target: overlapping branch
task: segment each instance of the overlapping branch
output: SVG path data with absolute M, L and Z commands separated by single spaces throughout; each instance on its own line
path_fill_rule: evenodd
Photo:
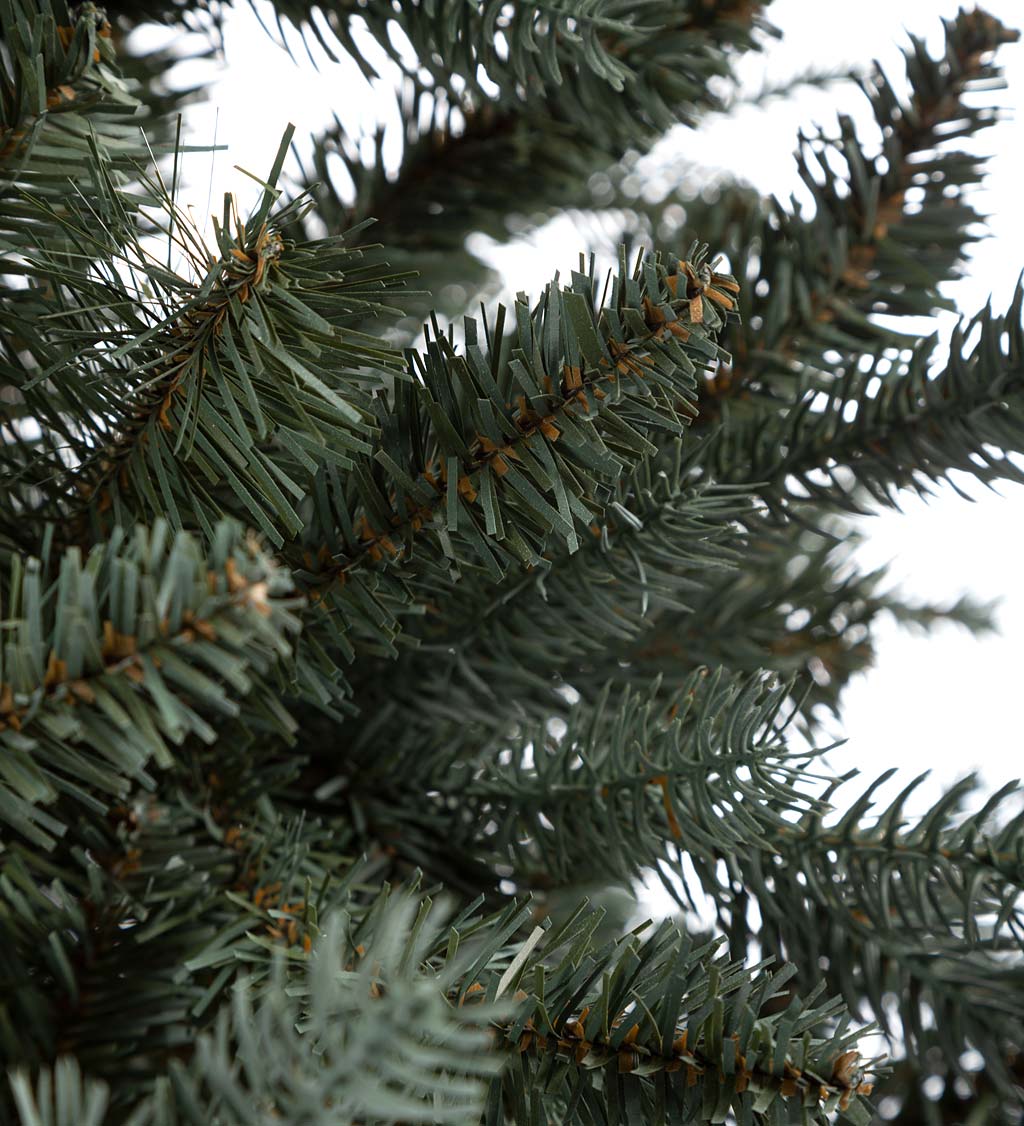
M 714 943 L 697 946 L 666 922 L 643 940 L 638 932 L 602 949 L 591 938 L 599 918 L 583 904 L 559 926 L 536 929 L 523 940 L 528 911 L 515 904 L 484 918 L 472 908 L 442 922 L 428 899 L 384 893 L 371 908 L 335 916 L 305 964 L 280 962 L 257 1000 L 251 989 L 239 988 L 188 1064 L 172 1063 L 155 1096 L 135 1105 L 133 1123 L 198 1126 L 229 1110 L 251 1122 L 272 1122 L 286 1109 L 319 1124 L 342 1111 L 354 1121 L 372 1121 L 384 1105 L 451 1124 L 529 1122 L 538 1083 L 547 1088 L 547 1105 L 560 1104 L 566 1126 L 593 1121 L 593 1115 L 626 1109 L 657 1125 L 712 1120 L 732 1107 L 743 1120 L 761 1123 L 776 1102 L 802 1106 L 812 1122 L 827 1123 L 840 1108 L 853 1123 L 866 1123 L 871 1064 L 861 1060 L 838 1005 L 809 997 L 772 1016 L 764 1013 L 792 973 L 730 964 Z M 13 1078 L 15 1096 L 25 1113 L 92 1105 L 97 1124 L 106 1105 L 106 1085 L 86 1082 L 72 1063 L 58 1066 L 56 1103 L 48 1078 L 36 1096 L 20 1073 Z
M 120 1109 L 147 1093 L 172 1056 L 182 1057 L 243 972 L 255 987 L 265 983 L 277 953 L 301 962 L 320 933 L 323 917 L 352 898 L 352 880 L 379 881 L 390 871 L 380 858 L 357 866 L 358 850 L 348 823 L 314 818 L 277 795 L 294 780 L 302 756 L 292 747 L 285 755 L 273 754 L 273 701 L 268 699 L 265 717 L 247 707 L 244 719 L 221 721 L 226 734 L 211 750 L 194 738 L 177 749 L 172 766 L 161 770 L 159 788 L 136 782 L 122 800 L 104 804 L 98 815 L 77 819 L 66 801 L 59 807 L 68 827 L 57 849 L 47 853 L 8 834 L 1 877 L 0 932 L 8 1019 L 0 1024 L 0 1049 L 6 1059 L 39 1064 L 59 1054 L 73 1054 L 91 1076 L 117 1083 L 115 1102 Z M 258 695 L 274 696 L 273 680 L 255 684 Z M 109 1019 L 112 1007 L 122 1015 L 118 1022 Z M 238 676 L 249 670 L 236 661 Z
M 449 592 L 436 591 L 422 620 L 407 622 L 406 633 L 419 644 L 400 653 L 387 687 L 354 669 L 352 679 L 355 704 L 364 712 L 379 717 L 379 724 L 363 730 L 350 747 L 357 758 L 368 740 L 393 737 L 400 742 L 415 731 L 432 740 L 443 730 L 451 747 L 509 730 L 525 717 L 546 718 L 565 709 L 564 686 L 580 687 L 579 670 L 623 652 L 650 627 L 651 621 L 673 608 L 683 614 L 703 600 L 715 574 L 738 563 L 740 552 L 728 542 L 738 532 L 737 518 L 749 512 L 749 501 L 741 494 L 689 481 L 692 466 L 677 442 L 675 464 L 659 474 L 648 461 L 619 484 L 573 555 L 560 548 L 546 552 L 541 564 L 513 580 L 496 583 L 484 575 L 469 574 Z M 595 679 L 598 684 L 623 672 L 615 669 Z
M 384 704 L 374 711 L 366 733 L 335 767 L 338 776 L 325 789 L 342 794 L 353 821 L 375 824 L 383 837 L 395 825 L 394 847 L 434 871 L 431 851 L 474 859 L 494 873 L 504 873 L 520 887 L 540 889 L 613 880 L 628 888 L 649 868 L 687 853 L 713 857 L 723 834 L 740 851 L 755 841 L 764 845 L 781 810 L 815 804 L 814 752 L 794 753 L 786 748 L 780 714 L 793 685 L 777 685 L 758 675 L 742 678 L 704 668 L 693 671 L 674 691 L 620 691 L 609 684 L 565 711 L 564 730 L 528 715 L 516 728 L 490 732 L 484 723 L 467 723 L 468 736 L 441 724 L 433 744 L 419 724 L 404 730 Z M 421 828 L 424 839 L 415 846 L 400 830 L 407 822 Z M 669 894 L 678 895 L 671 878 L 664 876 Z M 444 848 L 428 848 L 431 834 Z

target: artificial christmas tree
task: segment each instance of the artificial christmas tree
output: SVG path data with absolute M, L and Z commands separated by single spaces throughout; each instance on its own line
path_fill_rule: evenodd
M 404 67 L 405 148 L 394 178 L 337 126 L 291 166 L 305 191 L 283 179 L 292 136 L 285 135 L 252 214 L 227 200 L 207 241 L 178 200 L 181 153 L 166 53 L 134 58 L 124 31 L 147 19 L 218 25 L 221 8 L 176 3 L 67 9 L 62 0 L 1 0 L 0 269 L 0 553 L 0 929 L 0 1049 L 8 1074 L 0 1120 L 28 1124 L 511 1123 L 870 1122 L 881 1090 L 904 1122 L 1019 1122 L 1024 1084 L 1024 816 L 1011 786 L 968 812 L 972 783 L 957 784 L 922 818 L 873 801 L 877 780 L 833 779 L 813 742 L 850 678 L 869 664 L 878 617 L 987 627 L 983 606 L 908 604 L 850 565 L 848 518 L 961 468 L 986 481 L 1023 476 L 1011 456 L 1024 448 L 1024 298 L 967 322 L 938 366 L 929 341 L 891 325 L 942 306 L 936 286 L 957 274 L 978 217 L 970 198 L 984 167 L 956 145 L 994 120 L 976 96 L 998 84 L 997 50 L 1017 35 L 980 10 L 948 20 L 940 54 L 911 42 L 904 94 L 877 68 L 861 81 L 883 138 L 878 152 L 843 118 L 837 134 L 802 138 L 798 161 L 815 209 L 787 209 L 742 187 L 632 208 L 611 270 L 586 257 L 536 296 L 433 317 L 428 289 L 479 289 L 487 271 L 465 248 L 473 231 L 508 238 L 507 216 L 610 205 L 627 162 L 669 128 L 720 107 L 737 58 L 771 41 L 763 4 L 726 0 L 277 4 L 278 14 L 331 51 L 355 56 L 367 32 Z M 678 901 L 680 918 L 621 931 L 622 894 L 653 869 Z M 868 1022 L 880 1022 L 897 1058 L 885 1065 L 869 1052 Z M 698 893 L 715 905 L 716 929 L 699 922 Z M 655 231 L 664 251 L 625 249 Z

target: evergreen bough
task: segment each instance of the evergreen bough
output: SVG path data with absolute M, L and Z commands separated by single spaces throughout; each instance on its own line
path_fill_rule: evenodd
M 206 243 L 179 202 L 181 102 L 160 83 L 171 55 L 132 56 L 124 32 L 149 19 L 217 29 L 225 8 L 209 1 L 67 7 L 63 0 L 0 0 L 0 1052 L 6 1072 L 0 1120 L 27 1126 L 196 1126 L 273 1123 L 617 1124 L 871 1122 L 877 1094 L 894 1095 L 901 1123 L 1020 1122 L 1024 1084 L 1024 814 L 1012 783 L 980 803 L 968 778 L 919 818 L 903 812 L 919 779 L 880 809 L 871 784 L 832 776 L 814 743 L 848 680 L 871 663 L 876 620 L 991 628 L 990 610 L 965 598 L 950 608 L 906 602 L 851 564 L 849 514 L 870 512 L 963 470 L 986 482 L 1019 479 L 1024 437 L 1024 293 L 965 322 L 938 366 L 932 340 L 891 326 L 938 309 L 981 219 L 971 202 L 985 163 L 958 146 L 996 119 L 978 95 L 999 85 L 996 52 L 1017 35 L 980 10 L 949 19 L 939 55 L 912 39 L 898 85 L 877 66 L 858 77 L 882 140 L 863 140 L 850 120 L 799 141 L 798 165 L 814 209 L 762 199 L 738 182 L 709 195 L 642 204 L 622 184 L 628 164 L 673 125 L 724 109 L 736 60 L 771 41 L 763 4 L 739 0 L 398 0 L 393 4 L 276 0 L 278 18 L 369 73 L 354 21 L 403 69 L 404 150 L 394 176 L 336 122 L 281 181 L 293 134 L 286 134 L 251 215 L 227 200 Z M 627 204 L 623 246 L 657 236 L 665 251 L 621 251 L 609 270 L 584 256 L 533 297 L 430 316 L 429 288 L 487 289 L 487 269 L 465 249 L 471 232 L 511 238 L 507 217 Z M 626 929 L 620 893 L 654 870 L 679 903 L 680 919 Z M 869 1053 L 871 1021 L 890 1038 L 891 1062 Z M 720 925 L 705 933 L 693 898 L 704 891 Z

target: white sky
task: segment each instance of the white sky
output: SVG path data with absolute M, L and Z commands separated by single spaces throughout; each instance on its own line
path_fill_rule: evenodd
M 1019 773 L 1024 739 L 1015 700 L 1024 666 L 1024 585 L 1019 580 L 1024 541 L 1024 487 L 1005 485 L 996 496 L 967 479 L 964 483 L 980 499 L 971 505 L 946 488 L 926 504 L 908 496 L 903 513 L 887 512 L 865 523 L 871 538 L 859 557 L 867 568 L 892 559 L 892 574 L 917 598 L 952 602 L 963 590 L 985 599 L 1001 597 L 1000 636 L 977 641 L 951 626 L 924 638 L 887 626 L 877 631 L 878 666 L 847 690 L 842 731 L 850 741 L 829 759 L 837 769 L 857 765 L 868 777 L 893 764 L 901 767 L 901 781 L 927 767 L 935 771 L 926 796 L 976 766 L 991 787 Z M 314 71 L 297 36 L 291 36 L 296 65 L 269 39 L 246 4 L 240 0 L 225 29 L 227 64 L 210 90 L 208 103 L 191 108 L 187 120 L 194 143 L 230 142 L 229 153 L 189 157 L 186 174 L 198 215 L 218 209 L 221 192 L 233 189 L 244 206 L 259 190 L 232 168 L 233 164 L 265 175 L 287 122 L 295 122 L 299 138 L 319 130 L 336 111 L 345 123 L 371 127 L 389 98 L 375 97 L 352 63 L 331 64 L 321 55 Z M 764 55 L 745 58 L 741 75 L 750 90 L 810 67 L 829 68 L 880 59 L 897 75 L 904 27 L 928 38 L 929 46 L 941 42 L 940 16 L 953 16 L 958 4 L 947 0 L 775 0 L 768 12 L 786 36 Z M 798 125 L 833 122 L 836 106 L 855 113 L 858 94 L 835 91 L 802 93 L 789 104 L 773 101 L 766 110 L 745 109 L 733 119 L 710 119 L 697 134 L 675 131 L 657 149 L 662 178 L 688 163 L 731 169 L 765 191 L 787 196 L 798 184 L 791 155 Z M 963 312 L 974 312 L 992 293 L 997 310 L 1005 308 L 1024 260 L 1020 194 L 1022 123 L 1008 119 L 982 137 L 978 146 L 993 154 L 990 185 L 978 198 L 982 210 L 991 213 L 993 237 L 973 250 L 969 279 L 946 288 Z M 562 219 L 525 244 L 488 249 L 511 290 L 536 290 L 556 270 L 573 264 L 582 245 L 570 221 Z M 1024 45 L 1002 49 L 1009 89 L 994 96 L 1007 108 L 1024 105 Z M 1011 26 L 1024 26 L 1024 6 L 1017 0 L 988 0 L 987 9 Z M 209 82 L 210 67 L 202 65 L 183 77 Z M 146 31 L 147 38 L 159 43 L 166 33 Z M 265 0 L 257 5 L 264 16 L 273 11 Z

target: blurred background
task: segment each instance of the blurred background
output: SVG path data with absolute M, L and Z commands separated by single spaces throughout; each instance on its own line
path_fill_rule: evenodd
M 829 732 L 848 741 L 828 757 L 838 771 L 854 766 L 870 776 L 897 765 L 901 775 L 885 791 L 892 797 L 912 773 L 931 769 L 932 777 L 917 793 L 910 810 L 923 808 L 950 782 L 976 769 L 989 790 L 1016 776 L 1024 759 L 1024 732 L 1016 710 L 1024 665 L 1024 587 L 1019 578 L 1024 549 L 1024 487 L 1006 484 L 995 493 L 956 473 L 926 501 L 908 494 L 902 508 L 856 522 L 866 538 L 855 556 L 865 569 L 889 563 L 889 586 L 901 585 L 918 599 L 950 604 L 965 591 L 984 601 L 999 599 L 997 634 L 974 638 L 950 624 L 922 637 L 886 621 L 877 630 L 877 664 L 846 689 L 842 722 L 829 724 Z M 742 59 L 734 113 L 707 117 L 696 131 L 679 126 L 632 168 L 622 186 L 651 204 L 663 198 L 684 178 L 702 185 L 727 172 L 783 199 L 804 194 L 792 155 L 799 128 L 832 124 L 838 111 L 852 115 L 860 129 L 872 129 L 863 99 L 851 81 L 801 85 L 783 96 L 767 96 L 808 70 L 846 72 L 877 59 L 897 78 L 902 72 L 898 51 L 910 30 L 931 46 L 941 42 L 941 17 L 955 15 L 957 4 L 938 0 L 861 0 L 857 4 L 823 3 L 818 0 L 775 0 L 767 12 L 783 38 Z M 273 8 L 262 0 L 226 12 L 223 57 L 184 62 L 173 72 L 176 85 L 204 87 L 206 98 L 188 107 L 184 138 L 192 144 L 224 144 L 227 150 L 187 156 L 181 198 L 191 202 L 200 227 L 226 191 L 235 192 L 243 212 L 261 189 L 238 168 L 265 175 L 287 123 L 295 123 L 297 152 L 309 151 L 308 138 L 338 117 L 349 131 L 364 132 L 372 153 L 372 131 L 384 124 L 383 161 L 394 161 L 401 147 L 393 89 L 397 70 L 367 34 L 361 45 L 382 76 L 370 83 L 350 60 L 334 62 L 290 28 L 278 29 Z M 974 195 L 978 208 L 991 217 L 988 236 L 973 246 L 964 279 L 943 287 L 961 313 L 975 313 L 990 297 L 997 311 L 1005 308 L 1024 261 L 1024 210 L 1020 206 L 1020 175 L 1024 168 L 1024 126 L 1019 108 L 1024 101 L 1024 43 L 1001 51 L 1008 88 L 983 95 L 1003 108 L 1004 120 L 964 146 L 991 156 L 988 184 Z M 537 292 L 556 270 L 572 268 L 580 250 L 610 250 L 620 226 L 616 215 L 564 215 L 509 243 L 473 235 L 469 248 L 499 272 L 506 297 L 520 290 Z M 170 47 L 187 55 L 207 40 L 185 43 L 182 33 L 149 25 L 134 33 L 134 50 Z M 1024 9 L 1018 0 L 989 0 L 985 8 L 1012 27 L 1024 26 Z M 957 315 L 946 312 L 913 328 L 940 334 L 939 360 Z M 652 888 L 649 909 L 657 909 L 661 893 Z M 297 162 L 285 169 L 298 178 Z

